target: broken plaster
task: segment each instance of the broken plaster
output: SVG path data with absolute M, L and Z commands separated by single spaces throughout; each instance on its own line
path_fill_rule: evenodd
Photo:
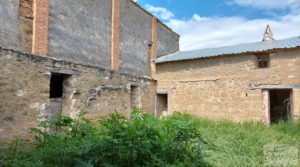
M 115 86 L 109 85 L 107 86 L 99 86 L 94 88 L 90 91 L 90 95 L 87 100 L 87 107 L 89 107 L 92 101 L 97 100 L 97 99 L 101 94 L 101 92 L 105 90 L 114 91 L 119 90 L 125 87 L 121 86 Z

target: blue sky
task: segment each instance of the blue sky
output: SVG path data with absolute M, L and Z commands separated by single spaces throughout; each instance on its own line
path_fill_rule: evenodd
M 181 35 L 181 50 L 191 50 L 237 44 L 240 43 L 260 41 L 266 24 L 270 25 L 273 31 L 275 39 L 281 39 L 300 35 L 300 0 L 136 0 L 140 5 L 150 12 L 154 14 L 175 31 Z

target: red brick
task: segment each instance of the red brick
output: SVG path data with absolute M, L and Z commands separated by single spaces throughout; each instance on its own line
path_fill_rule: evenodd
M 46 56 L 48 51 L 48 27 L 49 7 L 49 1 L 47 0 L 33 0 L 33 18 L 34 16 L 33 23 L 33 34 L 32 49 L 32 53 L 35 54 L 42 55 Z
M 120 66 L 120 0 L 112 0 L 112 35 L 111 54 L 111 69 L 117 71 L 119 70 Z

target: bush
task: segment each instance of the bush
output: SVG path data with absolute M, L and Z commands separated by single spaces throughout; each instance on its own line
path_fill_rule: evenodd
M 264 166 L 264 146 L 267 144 L 285 144 L 298 147 L 300 146 L 300 121 L 290 122 L 280 122 L 269 127 L 257 122 L 235 123 L 227 121 L 214 121 L 197 119 L 191 116 L 177 113 L 172 116 L 160 120 L 148 114 L 143 114 L 138 110 L 134 110 L 129 119 L 117 114 L 112 114 L 109 118 L 101 120 L 98 122 L 92 122 L 82 116 L 78 120 L 74 120 L 68 117 L 64 117 L 55 123 L 57 127 L 57 133 L 51 133 L 45 132 L 41 129 L 49 127 L 49 122 L 42 123 L 42 128 L 36 128 L 32 129 L 36 136 L 34 143 L 27 143 L 21 140 L 17 140 L 9 144 L 1 144 L 5 147 L 0 152 L 0 166 L 26 166 L 31 167 L 46 166 L 70 166 L 79 167 L 83 166 L 90 167 L 95 166 L 114 167 L 118 166 L 122 167 L 129 166 L 137 167 L 142 166 L 151 167 L 172 166 L 212 166 L 223 167 L 246 166 Z
M 197 128 L 197 122 L 183 115 L 176 114 L 172 117 L 160 120 L 148 114 L 141 114 L 141 111 L 136 109 L 132 113 L 131 118 L 127 119 L 119 114 L 112 114 L 109 118 L 99 121 L 98 123 L 94 123 L 82 117 L 78 120 L 74 120 L 68 117 L 64 117 L 55 123 L 59 130 L 58 132 L 52 133 L 45 132 L 39 128 L 31 129 L 37 135 L 32 148 L 27 152 L 18 152 L 21 148 L 16 144 L 6 149 L 5 154 L 1 154 L 0 166 L 105 166 L 109 167 L 118 166 L 159 166 L 208 166 L 203 159 L 202 150 L 205 145 Z M 45 129 L 49 123 L 46 122 L 43 124 Z

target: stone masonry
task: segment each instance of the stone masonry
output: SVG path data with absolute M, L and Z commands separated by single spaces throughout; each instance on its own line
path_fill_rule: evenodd
M 263 88 L 257 89 L 250 85 L 270 85 L 276 88 L 276 85 L 289 85 L 293 90 L 293 111 L 292 116 L 297 119 L 300 115 L 300 109 L 299 105 L 300 97 L 300 89 L 292 86 L 300 83 L 300 48 L 296 49 L 288 49 L 278 50 L 270 55 L 270 67 L 261 69 L 257 67 L 257 63 L 256 56 L 249 54 L 232 55 L 194 60 L 182 61 L 170 63 L 157 64 L 157 72 L 155 78 L 158 82 L 158 93 L 162 92 L 168 94 L 169 112 L 180 111 L 200 117 L 217 120 L 226 119 L 236 121 L 266 121 L 265 114 L 262 109 L 263 105 L 263 96 L 262 92 Z
M 154 113 L 155 109 L 156 82 L 151 76 L 151 65 L 156 55 L 161 52 L 169 54 L 179 50 L 179 35 L 177 34 L 131 0 L 66 0 L 62 1 L 48 0 L 0 0 L 0 74 L 0 128 L 0 140 L 8 140 L 20 137 L 25 138 L 30 137 L 29 129 L 38 126 L 41 121 L 56 119 L 63 114 L 76 119 L 80 112 L 84 112 L 90 119 L 95 120 L 106 117 L 114 112 L 117 112 L 129 117 L 132 107 L 139 107 L 150 113 Z
M 48 116 L 49 98 L 49 89 L 51 73 L 62 74 L 68 75 L 65 83 L 62 106 L 62 115 L 68 115 L 74 118 L 81 112 L 86 113 L 88 118 L 95 120 L 107 116 L 115 111 L 120 113 L 125 116 L 129 116 L 131 108 L 131 101 L 130 97 L 131 91 L 131 85 L 139 86 L 138 99 L 138 105 L 142 107 L 146 111 L 154 111 L 154 101 L 156 86 L 154 81 L 150 79 L 115 72 L 97 67 L 83 65 L 65 61 L 23 53 L 11 50 L 0 48 L 0 63 L 1 67 L 0 86 L 1 97 L 0 104 L 1 117 L 0 126 L 0 139 L 12 139 L 16 137 L 24 137 L 28 135 L 29 127 L 36 127 L 41 120 L 46 120 Z

